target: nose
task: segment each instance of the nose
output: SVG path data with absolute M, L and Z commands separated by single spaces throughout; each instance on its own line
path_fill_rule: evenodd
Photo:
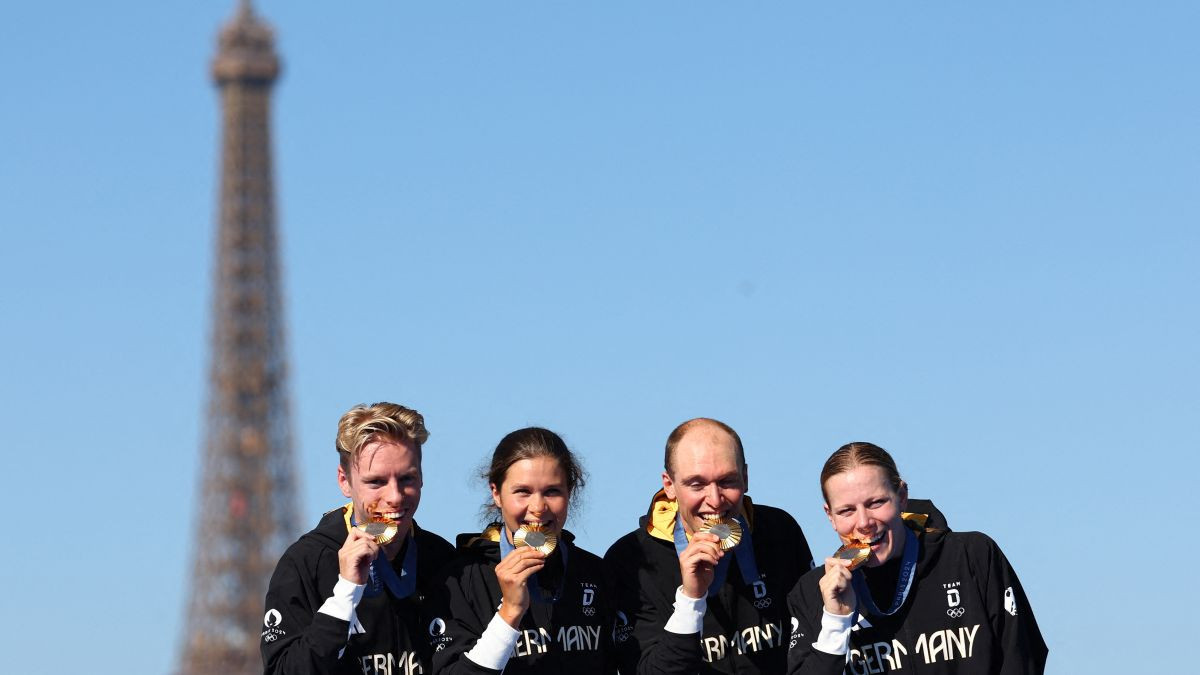
M 545 501 L 543 496 L 539 493 L 533 493 L 528 501 L 527 510 L 534 515 L 541 515 L 545 508 Z
M 866 512 L 864 509 L 860 509 L 856 514 L 855 523 L 855 527 L 860 531 L 865 531 L 869 529 L 870 521 Z
M 390 505 L 399 505 L 402 497 L 402 491 L 398 483 L 394 480 L 388 482 L 383 492 L 383 500 Z
M 721 505 L 721 498 L 718 486 L 714 483 L 711 483 L 705 487 L 705 501 L 707 506 L 713 509 L 718 509 Z

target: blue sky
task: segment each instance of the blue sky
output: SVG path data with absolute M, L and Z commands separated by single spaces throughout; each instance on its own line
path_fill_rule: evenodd
M 674 424 L 699 414 L 725 419 L 744 436 L 755 500 L 790 509 L 819 552 L 837 547 L 821 508 L 817 477 L 824 458 L 845 441 L 869 439 L 893 451 L 916 496 L 933 497 L 956 529 L 985 531 L 999 541 L 1021 575 L 1051 649 L 1049 671 L 1118 673 L 1178 668 L 1171 649 L 1132 648 L 1129 627 L 1152 626 L 1156 647 L 1189 640 L 1188 620 L 1163 607 L 1197 603 L 1195 584 L 1175 580 L 1199 552 L 1193 537 L 1200 329 L 1196 308 L 1200 170 L 1199 7 L 1189 2 L 921 3 L 297 3 L 257 0 L 276 31 L 284 65 L 273 114 L 295 433 L 305 527 L 338 502 L 332 444 L 337 418 L 353 403 L 392 399 L 421 409 L 431 430 L 420 522 L 447 537 L 472 528 L 487 489 L 471 475 L 505 432 L 535 423 L 560 431 L 591 469 L 586 505 L 570 526 L 597 553 L 633 526 L 658 482 L 662 444 Z M 0 347 L 5 506 L 13 521 L 2 569 L 10 584 L 0 631 L 5 672 L 51 673 L 82 662 L 94 673 L 172 671 L 182 630 L 206 381 L 218 138 L 218 103 L 207 69 L 232 2 L 6 3 L 0 41 L 5 87 L 0 99 Z

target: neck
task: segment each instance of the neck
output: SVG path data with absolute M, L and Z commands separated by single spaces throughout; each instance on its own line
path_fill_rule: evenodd
M 906 545 L 908 536 L 907 533 L 907 527 L 903 523 L 898 537 L 898 541 L 894 542 L 895 546 L 892 555 L 889 559 L 898 559 L 903 555 Z
M 402 537 L 399 533 L 393 541 L 382 547 L 382 551 L 388 561 L 393 561 L 399 555 L 408 539 L 407 531 Z

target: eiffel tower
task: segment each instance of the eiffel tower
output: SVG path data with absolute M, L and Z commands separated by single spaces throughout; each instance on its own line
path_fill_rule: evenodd
M 258 644 L 263 622 L 263 600 L 271 572 L 280 555 L 298 533 L 296 488 L 286 387 L 287 372 L 269 132 L 271 88 L 280 71 L 272 30 L 255 13 L 248 0 L 241 1 L 233 17 L 222 27 L 212 73 L 220 92 L 223 116 L 217 253 L 208 406 L 194 543 L 190 598 L 183 626 L 180 672 L 186 675 L 216 673 L 257 673 L 263 671 Z

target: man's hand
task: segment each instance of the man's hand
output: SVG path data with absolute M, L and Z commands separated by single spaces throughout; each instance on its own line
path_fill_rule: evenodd
M 369 568 L 381 550 L 374 537 L 356 528 L 351 528 L 345 541 L 338 553 L 340 576 L 353 583 L 361 585 L 366 583 L 369 578 Z
M 686 596 L 696 599 L 705 598 L 714 577 L 715 567 L 724 554 L 719 545 L 720 539 L 715 535 L 707 532 L 694 534 L 688 546 L 679 557 L 683 591 Z
M 503 597 L 499 613 L 502 619 L 516 630 L 521 620 L 531 603 L 531 598 L 528 587 L 528 580 L 535 573 L 543 568 L 545 563 L 545 555 L 533 547 L 521 547 L 513 550 L 496 566 L 495 571 Z

